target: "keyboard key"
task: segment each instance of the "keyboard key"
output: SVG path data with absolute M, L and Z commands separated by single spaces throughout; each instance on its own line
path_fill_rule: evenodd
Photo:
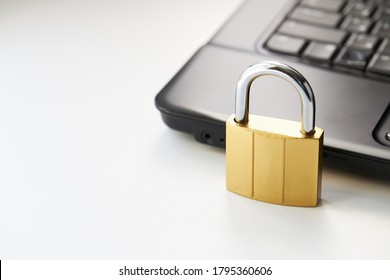
M 302 5 L 307 6 L 313 8 L 321 9 L 335 12 L 340 11 L 341 7 L 344 5 L 345 1 L 343 0 L 303 0 L 302 3 Z
M 361 50 L 368 51 L 372 52 L 377 45 L 379 41 L 377 37 L 364 34 L 353 33 L 348 40 L 346 44 L 349 47 L 355 49 Z
M 356 16 L 347 16 L 343 22 L 341 26 L 342 29 L 354 32 L 358 32 L 365 33 L 368 31 L 372 24 L 372 20 L 369 18 L 364 18 Z
M 299 6 L 291 13 L 289 17 L 294 20 L 306 22 L 324 26 L 333 27 L 334 27 L 340 22 L 342 15 L 340 14 L 309 8 Z
M 377 17 L 381 20 L 385 22 L 389 22 L 390 20 L 390 7 L 387 3 L 387 5 L 381 5 L 378 7 L 376 13 L 375 11 L 375 16 Z
M 300 23 L 290 20 L 286 20 L 279 29 L 279 33 L 309 40 L 335 44 L 340 45 L 343 41 L 346 36 L 346 32 L 342 30 L 338 30 L 320 27 L 307 24 Z
M 307 42 L 303 39 L 290 37 L 285 35 L 275 34 L 267 41 L 266 47 L 272 51 L 284 53 L 293 55 L 298 56 L 301 50 L 305 44 Z
M 390 37 L 390 22 L 386 22 L 381 20 L 377 22 L 371 33 L 379 37 L 384 38 Z
M 368 77 L 384 77 L 390 81 L 390 0 L 299 0 L 292 10 L 280 25 L 268 41 L 265 47 L 272 51 L 301 57 L 304 62 L 330 67 L 332 69 L 359 73 Z
M 383 54 L 385 54 L 390 55 L 390 43 L 388 39 L 384 39 L 380 45 L 380 47 L 379 47 L 377 52 Z
M 334 62 L 337 65 L 345 66 L 351 68 L 353 68 L 361 70 L 365 67 L 371 54 L 371 52 L 366 51 L 362 50 L 358 50 L 349 48 L 343 48 L 337 57 Z
M 376 54 L 372 59 L 370 62 L 370 63 L 367 68 L 367 71 L 379 74 L 386 75 L 390 75 L 390 55 L 384 54 Z
M 303 57 L 308 60 L 317 61 L 315 62 L 329 63 L 331 60 L 337 48 L 337 46 L 333 44 L 328 44 L 316 42 L 311 42 L 303 54 Z
M 351 15 L 355 15 L 361 17 L 369 17 L 374 12 L 375 8 L 375 7 L 373 4 L 373 2 L 366 2 L 368 3 L 362 2 L 351 2 L 345 7 L 344 12 L 346 14 Z

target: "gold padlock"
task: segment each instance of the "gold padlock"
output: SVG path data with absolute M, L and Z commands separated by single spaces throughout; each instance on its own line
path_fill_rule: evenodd
M 277 204 L 295 206 L 317 206 L 321 196 L 322 156 L 324 130 L 315 126 L 315 101 L 313 92 L 307 80 L 297 71 L 291 67 L 278 62 L 268 61 L 253 65 L 246 69 L 241 76 L 236 89 L 236 112 L 228 118 L 226 125 L 226 185 L 228 190 L 243 196 L 262 201 Z M 301 123 L 292 121 L 253 115 L 249 115 L 249 95 L 252 82 L 257 78 L 264 75 L 270 75 L 280 77 L 286 80 L 296 88 L 301 100 Z

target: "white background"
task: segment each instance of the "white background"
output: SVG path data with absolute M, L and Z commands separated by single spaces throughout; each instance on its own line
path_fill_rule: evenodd
M 239 4 L 239 0 L 198 1 L 168 0 L 127 1 L 123 0 L 33 1 L 1 0 L 0 5 L 0 258 L 13 259 L 238 259 L 263 258 L 267 259 L 390 258 L 390 182 L 325 168 L 323 176 L 323 200 L 318 208 L 300 208 L 277 206 L 250 200 L 225 191 L 225 157 L 224 150 L 196 143 L 192 136 L 170 130 L 163 123 L 154 105 L 154 97 L 195 51 L 211 37 Z

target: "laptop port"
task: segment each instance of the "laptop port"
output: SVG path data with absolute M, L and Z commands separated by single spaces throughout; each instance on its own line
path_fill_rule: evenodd
M 390 105 L 389 105 L 374 130 L 373 135 L 374 139 L 381 144 L 386 146 L 390 146 Z

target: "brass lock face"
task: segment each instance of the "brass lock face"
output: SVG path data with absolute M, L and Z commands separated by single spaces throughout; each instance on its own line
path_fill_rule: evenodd
M 314 127 L 315 119 L 315 103 L 313 91 L 304 77 L 296 70 L 286 65 L 271 61 L 254 65 L 245 70 L 238 83 L 236 90 L 236 114 L 229 117 L 226 124 L 226 185 L 228 190 L 246 197 L 270 203 L 294 206 L 317 206 L 321 196 L 322 164 L 322 155 L 324 131 L 318 127 Z M 250 86 L 255 79 L 264 75 L 272 75 L 280 77 L 288 81 L 296 88 L 301 100 L 302 108 L 302 118 L 301 123 L 292 121 L 253 115 L 248 115 Z

